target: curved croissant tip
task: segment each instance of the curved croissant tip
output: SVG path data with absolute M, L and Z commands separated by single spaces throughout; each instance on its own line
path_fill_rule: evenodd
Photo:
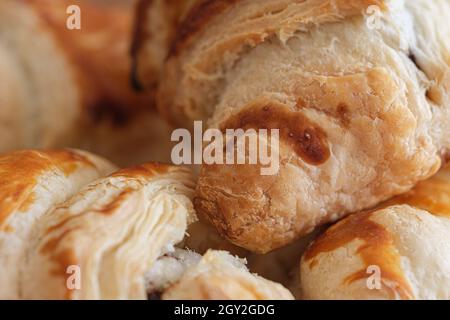
M 448 243 L 442 242 L 442 238 L 450 238 L 450 224 L 445 219 L 406 205 L 398 205 L 390 207 L 352 215 L 334 225 L 312 243 L 303 256 L 300 269 L 302 290 L 307 299 L 439 299 L 448 296 L 448 281 L 437 281 L 439 276 L 448 265 L 448 256 L 442 256 L 443 252 L 450 252 Z M 420 270 L 427 269 L 426 265 L 432 265 L 433 275 L 428 275 L 426 280 Z M 379 284 L 378 290 L 371 290 L 372 280 Z M 438 282 L 441 289 L 434 286 Z M 407 265 L 404 261 L 411 261 Z

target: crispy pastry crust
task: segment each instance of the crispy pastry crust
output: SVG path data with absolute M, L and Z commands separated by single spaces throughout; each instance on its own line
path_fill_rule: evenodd
M 450 52 L 446 44 L 450 33 L 448 22 L 449 2 L 444 0 L 385 1 L 311 0 L 298 1 L 282 0 L 199 0 L 182 23 L 166 62 L 165 73 L 158 94 L 158 109 L 176 125 L 191 127 L 193 120 L 201 119 L 208 122 L 208 126 L 224 130 L 230 128 L 280 129 L 280 170 L 276 176 L 260 176 L 261 165 L 204 165 L 199 180 L 195 205 L 199 213 L 211 221 L 223 235 L 236 244 L 256 252 L 266 252 L 287 244 L 322 224 L 336 220 L 350 213 L 371 207 L 395 195 L 408 191 L 418 182 L 426 179 L 437 172 L 450 145 L 447 122 L 450 117 Z M 367 15 L 370 6 L 378 6 L 380 14 L 379 26 L 372 26 Z
M 292 299 L 292 295 L 282 286 L 252 274 L 248 271 L 240 260 L 225 252 L 209 251 L 203 258 L 195 253 L 173 248 L 185 238 L 187 226 L 196 220 L 192 202 L 195 184 L 193 173 L 186 168 L 154 163 L 123 169 L 102 178 L 116 168 L 105 160 L 91 154 L 77 150 L 32 151 L 28 150 L 0 156 L 0 213 L 0 299 L 146 299 L 148 293 L 154 290 L 164 290 L 163 298 L 232 299 Z
M 92 150 L 124 166 L 152 160 L 167 161 L 170 154 L 169 129 L 156 114 L 153 105 L 153 93 L 138 93 L 132 88 L 130 79 L 131 61 L 129 54 L 132 33 L 133 1 L 100 4 L 93 0 L 72 1 L 68 0 L 4 0 L 0 5 L 0 80 L 3 84 L 0 88 L 0 135 L 5 138 L 0 142 L 0 152 L 23 148 L 41 148 L 75 146 L 83 149 Z M 68 30 L 66 23 L 74 11 L 67 11 L 75 5 L 80 7 L 81 30 Z
M 450 218 L 450 166 L 446 166 L 445 168 L 439 171 L 436 175 L 429 179 L 420 182 L 411 190 L 401 195 L 395 197 L 380 205 L 380 207 L 385 207 L 402 204 L 406 204 L 431 213 L 436 216 L 438 216 Z
M 191 172 L 187 169 L 151 163 L 119 171 L 105 178 L 95 181 L 79 191 L 77 195 L 50 212 L 46 218 L 38 221 L 35 234 L 27 251 L 28 259 L 23 267 L 21 291 L 24 299 L 146 299 L 146 292 L 144 274 L 160 256 L 172 250 L 174 245 L 182 240 L 188 224 L 195 219 L 191 199 L 193 195 L 194 184 Z M 79 287 L 70 287 L 71 275 L 70 268 L 77 268 L 79 279 Z
M 419 184 L 412 190 L 381 205 L 384 209 L 352 215 L 330 228 L 309 247 L 302 259 L 300 270 L 302 297 L 307 299 L 450 299 L 450 279 L 448 272 L 450 265 L 450 246 L 447 240 L 450 235 L 450 207 L 449 203 L 450 191 L 450 169 L 447 168 L 434 177 Z M 374 265 L 381 273 L 379 289 L 369 289 L 374 283 Z

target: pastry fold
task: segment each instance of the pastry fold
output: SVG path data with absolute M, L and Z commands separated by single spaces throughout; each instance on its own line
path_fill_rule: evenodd
M 120 2 L 87 0 L 74 1 L 68 0 L 3 0 L 0 5 L 0 134 L 0 152 L 8 152 L 15 149 L 74 147 L 93 151 L 121 165 L 127 166 L 149 161 L 168 161 L 170 154 L 170 141 L 169 128 L 154 110 L 153 93 L 141 93 L 134 90 L 130 79 L 131 61 L 129 55 L 133 26 L 134 0 Z
M 155 164 L 145 164 L 141 166 L 122 170 L 88 185 L 66 202 L 60 205 L 46 217 L 37 223 L 36 236 L 32 239 L 23 273 L 23 298 L 28 299 L 146 299 L 146 292 L 144 278 L 145 273 L 159 257 L 173 250 L 174 245 L 181 241 L 184 237 L 187 225 L 195 219 L 191 200 L 194 186 L 191 173 L 187 169 Z

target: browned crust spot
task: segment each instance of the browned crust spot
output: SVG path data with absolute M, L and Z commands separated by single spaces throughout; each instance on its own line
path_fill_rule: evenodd
M 75 172 L 78 167 L 82 164 L 91 167 L 96 168 L 95 164 L 91 161 L 85 156 L 77 152 L 72 150 L 67 149 L 65 150 L 52 150 L 44 151 L 43 153 L 49 156 L 54 164 L 58 166 L 62 170 L 66 176 L 68 176 Z
M 299 157 L 308 164 L 315 165 L 320 165 L 326 162 L 329 158 L 331 154 L 327 139 L 327 135 L 323 129 L 300 112 L 290 110 L 288 107 L 279 103 L 271 102 L 258 102 L 245 108 L 221 125 L 221 129 L 224 133 L 226 129 L 241 129 L 245 130 L 252 129 L 278 129 L 280 134 L 280 142 L 285 144 L 292 148 Z
M 379 266 L 382 272 L 382 281 L 384 289 L 388 292 L 391 298 L 395 298 L 397 294 L 403 299 L 414 299 L 414 295 L 408 282 L 404 277 L 399 254 L 395 248 L 392 236 L 383 226 L 371 220 L 374 211 L 371 211 L 352 215 L 331 227 L 310 246 L 304 256 L 304 261 L 309 264 L 309 268 L 314 268 L 317 264 L 318 256 L 323 253 L 328 253 L 344 247 L 353 241 L 358 239 L 363 242 L 359 247 L 357 251 L 364 264 L 364 268 L 349 276 L 344 281 L 346 284 L 369 277 L 366 271 L 368 267 L 374 265 Z

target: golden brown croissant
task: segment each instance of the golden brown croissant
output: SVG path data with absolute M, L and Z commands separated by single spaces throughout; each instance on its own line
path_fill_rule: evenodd
M 167 289 L 161 297 L 166 300 L 293 300 L 292 294 L 281 285 L 267 280 L 249 272 L 243 262 L 224 251 L 219 251 L 209 250 L 197 263 L 188 268 L 182 275 L 178 281 Z
M 450 116 L 450 53 L 448 45 L 450 4 L 447 0 L 422 0 L 400 1 L 370 0 L 359 1 L 337 0 L 272 0 L 206 1 L 198 0 L 179 27 L 177 37 L 171 45 L 158 95 L 158 107 L 172 122 L 184 127 L 192 127 L 193 120 L 203 120 L 209 128 L 228 129 L 280 129 L 279 169 L 276 175 L 261 176 L 261 164 L 203 165 L 197 189 L 195 204 L 198 213 L 208 218 L 224 236 L 236 244 L 256 252 L 266 252 L 287 244 L 325 223 L 334 221 L 352 212 L 371 207 L 395 195 L 408 191 L 418 182 L 436 174 L 450 148 L 449 120 Z M 251 134 L 262 145 L 265 138 Z
M 49 151 L 22 151 L 0 156 L 0 284 L 0 299 L 145 299 L 154 296 L 154 291 L 162 292 L 164 298 L 243 299 L 289 299 L 293 297 L 285 287 L 249 273 L 243 263 L 225 252 L 209 252 L 203 257 L 193 252 L 173 248 L 185 238 L 187 228 L 196 218 L 192 202 L 195 184 L 194 177 L 190 170 L 181 167 L 152 163 L 120 170 L 110 174 L 115 168 L 109 162 L 86 152 L 70 149 Z M 197 286 L 206 290 L 185 290 L 186 286 Z
M 154 112 L 151 94 L 138 94 L 132 88 L 130 79 L 131 61 L 129 54 L 132 33 L 133 1 L 99 3 L 93 0 L 72 1 L 68 0 L 3 0 L 0 5 L 0 131 L 0 152 L 20 148 L 38 148 L 74 146 L 95 151 L 120 164 L 128 164 L 151 160 L 167 160 L 170 154 L 169 129 Z M 67 25 L 76 11 L 72 11 L 74 6 L 80 7 L 80 29 L 69 29 Z
M 183 18 L 196 1 L 194 0 L 146 0 L 140 1 L 136 7 L 136 12 L 134 34 L 131 52 L 133 59 L 133 76 L 137 86 L 149 90 L 155 89 L 162 75 L 164 63 L 170 49 L 171 44 L 177 36 L 177 27 Z
M 193 175 L 187 169 L 151 163 L 118 171 L 104 178 L 115 168 L 104 160 L 84 152 L 74 150 L 58 151 L 25 151 L 13 153 L 0 158 L 1 209 L 0 252 L 0 280 L 1 286 L 0 297 L 10 299 L 146 299 L 144 274 L 160 256 L 173 250 L 173 246 L 183 239 L 187 226 L 195 217 L 191 200 L 194 189 Z
M 303 257 L 301 264 L 301 286 L 303 298 L 312 299 L 450 299 L 450 202 L 450 168 L 447 168 L 431 179 L 422 182 L 411 191 L 393 199 L 382 205 L 383 209 L 352 215 L 330 228 L 311 245 Z
M 65 201 L 78 192 L 80 188 L 98 178 L 113 171 L 115 167 L 105 160 L 85 152 L 74 150 L 30 151 L 20 151 L 0 156 L 0 285 L 0 299 L 16 299 L 21 298 L 23 269 L 31 239 L 35 236 L 34 227 L 37 222 L 52 211 L 54 206 Z M 35 294 L 41 293 L 42 287 Z

